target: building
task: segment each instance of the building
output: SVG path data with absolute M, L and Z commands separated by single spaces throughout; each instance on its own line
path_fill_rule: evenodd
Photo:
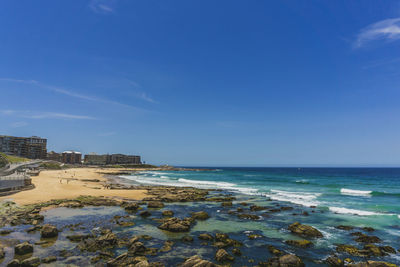
M 83 161 L 87 164 L 92 165 L 96 165 L 117 164 L 133 164 L 137 165 L 142 164 L 141 161 L 141 157 L 139 156 L 134 155 L 114 154 L 108 155 L 110 154 L 98 155 L 94 153 L 93 153 L 91 154 L 85 155 L 85 160 Z
M 62 153 L 62 157 L 61 160 L 63 163 L 70 164 L 81 164 L 82 162 L 82 156 L 81 152 L 71 151 L 65 151 Z
M 47 159 L 50 160 L 61 162 L 62 162 L 62 155 L 63 154 L 59 153 L 53 151 L 49 151 L 51 152 L 47 153 Z
M 109 155 L 99 155 L 94 153 L 90 153 L 92 154 L 85 155 L 84 160 L 85 163 L 91 165 L 106 165 L 108 161 Z
M 0 135 L 0 152 L 21 157 L 33 159 L 46 159 L 47 155 L 47 139 L 41 138 L 36 136 L 28 137 L 19 137 Z

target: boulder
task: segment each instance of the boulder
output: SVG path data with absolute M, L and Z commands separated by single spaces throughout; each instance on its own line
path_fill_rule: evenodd
M 283 252 L 271 245 L 267 245 L 269 246 L 267 247 L 270 253 L 276 256 L 284 255 L 283 254 Z
M 241 219 L 246 219 L 255 220 L 259 220 L 260 218 L 260 216 L 251 214 L 238 214 L 237 217 Z
M 188 258 L 184 263 L 178 266 L 183 267 L 217 267 L 219 266 L 209 261 L 201 259 L 198 255 Z
M 290 245 L 302 248 L 306 248 L 311 246 L 314 244 L 310 241 L 306 240 L 289 240 L 285 241 L 285 243 Z
M 20 266 L 23 267 L 36 267 L 40 265 L 41 263 L 39 258 L 37 257 L 33 257 L 26 259 L 22 261 Z
M 191 217 L 198 220 L 205 220 L 209 218 L 210 217 L 208 213 L 204 211 L 198 211 L 200 212 L 196 212 L 192 213 L 192 216 Z
M 41 259 L 41 263 L 49 263 L 57 261 L 57 257 L 55 256 L 47 256 L 49 257 L 44 257 L 46 258 Z
M 134 243 L 129 247 L 128 252 L 133 255 L 144 255 L 146 251 L 146 248 L 143 243 L 138 241 Z
M 150 212 L 146 210 L 147 211 L 143 211 L 138 214 L 143 217 L 147 217 L 151 216 L 151 213 Z
M 287 228 L 293 233 L 299 235 L 303 237 L 315 238 L 319 238 L 323 237 L 322 233 L 320 231 L 313 227 L 312 226 L 300 224 L 299 222 L 296 222 L 292 224 Z
M 328 257 L 325 261 L 329 266 L 334 267 L 340 267 L 344 266 L 344 261 L 339 258 L 335 256 L 332 256 Z
M 341 244 L 337 246 L 336 249 L 337 252 L 342 252 L 347 253 L 354 256 L 358 256 L 360 257 L 367 256 L 370 252 L 366 250 L 360 250 L 354 246 L 345 244 Z
M 170 210 L 166 210 L 162 212 L 162 216 L 168 217 L 172 217 L 174 214 L 174 212 Z
M 57 237 L 59 232 L 57 228 L 55 226 L 48 224 L 46 224 L 42 227 L 41 232 L 41 237 L 44 238 L 50 238 Z
M 344 230 L 349 231 L 354 229 L 354 227 L 352 226 L 343 225 L 339 225 L 334 228 L 336 228 L 342 230 Z
M 181 240 L 184 242 L 193 242 L 194 240 L 195 239 L 191 236 L 184 236 L 184 238 L 183 236 Z
M 18 259 L 14 259 L 8 263 L 7 266 L 8 267 L 20 267 L 21 265 L 20 266 L 20 261 Z
M 302 262 L 300 258 L 295 255 L 291 254 L 286 254 L 286 255 L 279 257 L 279 266 L 282 267 L 301 267 L 305 266 L 303 262 Z
M 141 207 L 136 203 L 132 202 L 128 202 L 128 203 L 123 204 L 124 209 L 127 211 L 136 211 Z
M 390 263 L 381 261 L 369 261 L 365 262 L 361 262 L 347 265 L 347 266 L 352 267 L 397 267 L 397 265 L 395 264 Z
M 22 242 L 24 243 L 17 244 L 14 249 L 16 255 L 25 255 L 31 253 L 33 253 L 33 245 L 27 242 Z
M 163 208 L 164 206 L 164 204 L 162 202 L 158 201 L 150 201 L 149 203 L 148 201 L 147 207 L 150 208 Z
M 229 207 L 232 206 L 232 202 L 230 201 L 224 201 L 226 202 L 222 202 L 221 205 L 221 206 L 225 207 Z
M 216 253 L 215 255 L 215 259 L 220 262 L 229 261 L 233 261 L 234 259 L 235 258 L 231 256 L 227 251 L 223 249 L 219 249 Z
M 354 240 L 357 242 L 362 243 L 380 243 L 382 241 L 379 237 L 375 236 L 369 236 L 364 234 L 360 232 L 355 232 L 357 233 L 352 233 L 353 236 L 357 236 L 358 237 Z
M 207 233 L 202 233 L 204 234 L 201 234 L 197 237 L 202 240 L 206 240 L 210 241 L 214 239 L 213 236 Z
M 243 253 L 239 250 L 241 249 L 235 248 L 233 248 L 232 253 L 237 256 L 241 256 L 242 254 Z
M 261 206 L 253 205 L 251 207 L 250 205 L 250 210 L 253 211 L 258 211 L 265 210 L 268 208 L 266 207 Z
M 193 219 L 189 218 L 181 219 L 175 217 L 171 217 L 173 218 L 165 219 L 163 222 L 158 228 L 164 230 L 172 232 L 188 232 L 190 229 L 192 222 L 193 224 Z

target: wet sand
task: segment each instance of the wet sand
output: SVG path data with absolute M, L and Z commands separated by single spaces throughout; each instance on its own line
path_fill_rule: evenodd
M 0 197 L 0 201 L 7 199 L 13 201 L 19 205 L 33 204 L 48 201 L 54 199 L 74 198 L 83 195 L 125 198 L 136 200 L 140 200 L 148 195 L 146 194 L 147 190 L 114 190 L 105 189 L 104 184 L 108 183 L 105 175 L 110 175 L 124 171 L 128 171 L 128 169 L 115 169 L 93 168 L 71 168 L 73 169 L 61 170 L 49 170 L 43 171 L 37 176 L 32 176 L 32 183 L 35 185 L 35 189 L 20 192 L 9 196 Z M 86 181 L 89 180 L 94 180 L 96 179 L 100 181 Z

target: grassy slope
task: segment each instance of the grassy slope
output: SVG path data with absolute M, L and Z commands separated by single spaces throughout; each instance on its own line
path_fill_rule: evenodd
M 0 153 L 9 163 L 18 163 L 23 162 L 30 161 L 30 159 L 14 156 L 7 155 L 3 153 Z

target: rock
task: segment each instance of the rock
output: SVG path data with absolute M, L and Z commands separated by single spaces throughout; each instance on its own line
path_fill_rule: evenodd
M 21 265 L 20 266 L 20 261 L 16 259 L 15 259 L 11 261 L 7 264 L 7 267 L 20 267 Z
M 287 206 L 279 208 L 283 211 L 293 210 L 295 208 L 292 207 Z
M 396 251 L 393 247 L 389 246 L 383 246 L 379 247 L 380 249 L 381 250 L 384 252 L 392 254 L 396 254 Z
M 280 257 L 279 258 L 279 266 L 282 267 L 301 267 L 305 266 L 303 262 L 302 262 L 300 258 L 299 259 L 296 255 L 288 254 Z
M 184 236 L 184 238 L 183 236 L 181 240 L 184 242 L 193 242 L 194 240 L 192 236 Z
M 116 235 L 109 230 L 102 235 L 96 239 L 96 243 L 97 243 L 103 246 L 111 246 L 117 244 L 118 239 Z
M 226 202 L 222 202 L 221 205 L 223 207 L 231 207 L 232 206 L 232 202 L 230 201 L 224 201 Z
M 22 261 L 20 266 L 23 267 L 36 267 L 40 265 L 40 263 L 41 263 L 39 258 L 37 257 L 32 257 L 27 259 L 26 259 Z
M 57 261 L 57 257 L 55 256 L 49 256 L 44 258 L 40 261 L 43 263 L 49 263 Z
M 258 211 L 265 210 L 268 208 L 266 207 L 261 206 L 253 205 L 251 207 L 250 205 L 250 210 L 253 211 Z
M 336 249 L 337 252 L 344 252 L 354 256 L 358 256 L 361 257 L 366 256 L 370 253 L 369 252 L 364 250 L 360 250 L 354 246 L 345 244 L 341 244 L 337 246 Z
M 218 241 L 225 242 L 228 238 L 229 240 L 229 236 L 227 234 L 223 233 L 216 233 L 215 235 L 215 239 Z
M 151 213 L 150 212 L 146 210 L 147 211 L 143 211 L 138 214 L 143 217 L 147 217 L 151 216 Z
M 340 267 L 344 266 L 344 262 L 339 258 L 335 256 L 332 256 L 328 257 L 325 261 L 329 266 L 334 267 Z
M 290 245 L 298 247 L 305 248 L 312 246 L 314 244 L 310 241 L 306 240 L 289 240 L 285 241 L 285 243 Z
M 395 264 L 390 263 L 381 261 L 366 261 L 368 262 L 363 262 L 352 264 L 347 265 L 347 266 L 352 267 L 397 267 L 397 265 Z
M 233 248 L 232 253 L 237 256 L 241 256 L 242 254 L 240 250 L 241 249 L 235 248 Z
M 300 224 L 299 222 L 296 222 L 292 224 L 287 228 L 293 233 L 299 235 L 303 237 L 315 238 L 319 238 L 323 237 L 322 233 L 320 231 L 313 227 L 312 226 Z
M 364 246 L 364 250 L 368 250 L 368 254 L 370 255 L 377 256 L 384 256 L 386 253 L 380 249 L 380 248 L 373 244 L 368 244 Z
M 251 234 L 247 236 L 249 237 L 248 238 L 252 240 L 263 237 L 262 235 L 256 234 Z
M 15 246 L 14 250 L 16 255 L 25 255 L 31 253 L 33 253 L 33 246 L 27 242 L 23 242 Z
M 198 255 L 194 256 L 193 256 L 187 259 L 183 264 L 179 265 L 181 267 L 217 267 L 219 266 L 209 261 L 201 259 Z
M 364 227 L 362 228 L 364 231 L 371 232 L 375 231 L 375 229 L 371 227 Z
M 126 252 L 113 259 L 108 261 L 107 264 L 108 267 L 119 267 L 132 266 L 136 266 L 140 263 L 143 264 L 138 266 L 146 266 L 147 265 L 142 265 L 147 263 L 148 265 L 147 258 L 143 256 L 139 256 L 135 257 L 129 254 L 131 253 L 127 252 Z
M 44 238 L 50 238 L 57 237 L 58 235 L 58 230 L 55 226 L 48 224 L 46 224 L 42 227 L 41 232 L 41 237 Z
M 138 241 L 138 242 L 133 243 L 129 248 L 128 250 L 130 254 L 135 255 L 144 255 L 146 251 L 146 248 L 143 243 Z
M 4 258 L 5 256 L 5 252 L 3 247 L 0 247 L 0 260 Z
M 251 214 L 238 214 L 237 217 L 241 219 L 245 219 L 258 220 L 260 219 L 260 216 Z
M 163 208 L 164 206 L 164 204 L 162 202 L 158 201 L 150 201 L 149 203 L 148 201 L 147 207 L 150 208 Z
M 193 223 L 193 219 L 189 218 L 181 219 L 175 217 L 171 217 L 173 218 L 165 219 L 163 222 L 158 228 L 164 230 L 172 232 L 185 232 L 189 231 L 192 223 Z
M 196 212 L 192 213 L 192 216 L 191 217 L 198 220 L 205 220 L 209 218 L 210 217 L 208 213 L 204 211 L 198 211 L 200 212 Z
M 212 241 L 214 239 L 213 236 L 207 233 L 202 233 L 204 234 L 200 234 L 198 237 L 199 239 L 204 240 Z
M 124 209 L 127 211 L 137 211 L 140 207 L 137 203 L 131 202 L 123 204 Z
M 168 217 L 172 217 L 174 214 L 174 212 L 170 210 L 166 210 L 162 212 L 162 216 Z
M 270 253 L 276 256 L 282 255 L 283 253 L 283 252 L 271 245 L 270 245 L 267 247 Z
M 172 245 L 173 247 L 174 242 L 172 241 L 167 240 L 167 242 L 166 240 L 163 246 L 160 250 L 160 252 L 166 252 L 172 250 Z
M 381 241 L 381 239 L 379 237 L 375 236 L 370 236 L 360 233 L 353 233 L 355 234 L 353 235 L 358 234 L 358 236 L 355 240 L 356 242 L 363 243 L 380 243 Z
M 11 230 L 4 229 L 0 231 L 0 235 L 7 235 L 11 233 L 13 231 Z
M 234 259 L 230 254 L 223 249 L 219 249 L 216 253 L 215 255 L 215 259 L 220 262 L 229 261 L 233 261 Z
M 353 226 L 339 225 L 334 228 L 336 228 L 342 230 L 344 230 L 349 231 L 354 229 L 354 227 Z

